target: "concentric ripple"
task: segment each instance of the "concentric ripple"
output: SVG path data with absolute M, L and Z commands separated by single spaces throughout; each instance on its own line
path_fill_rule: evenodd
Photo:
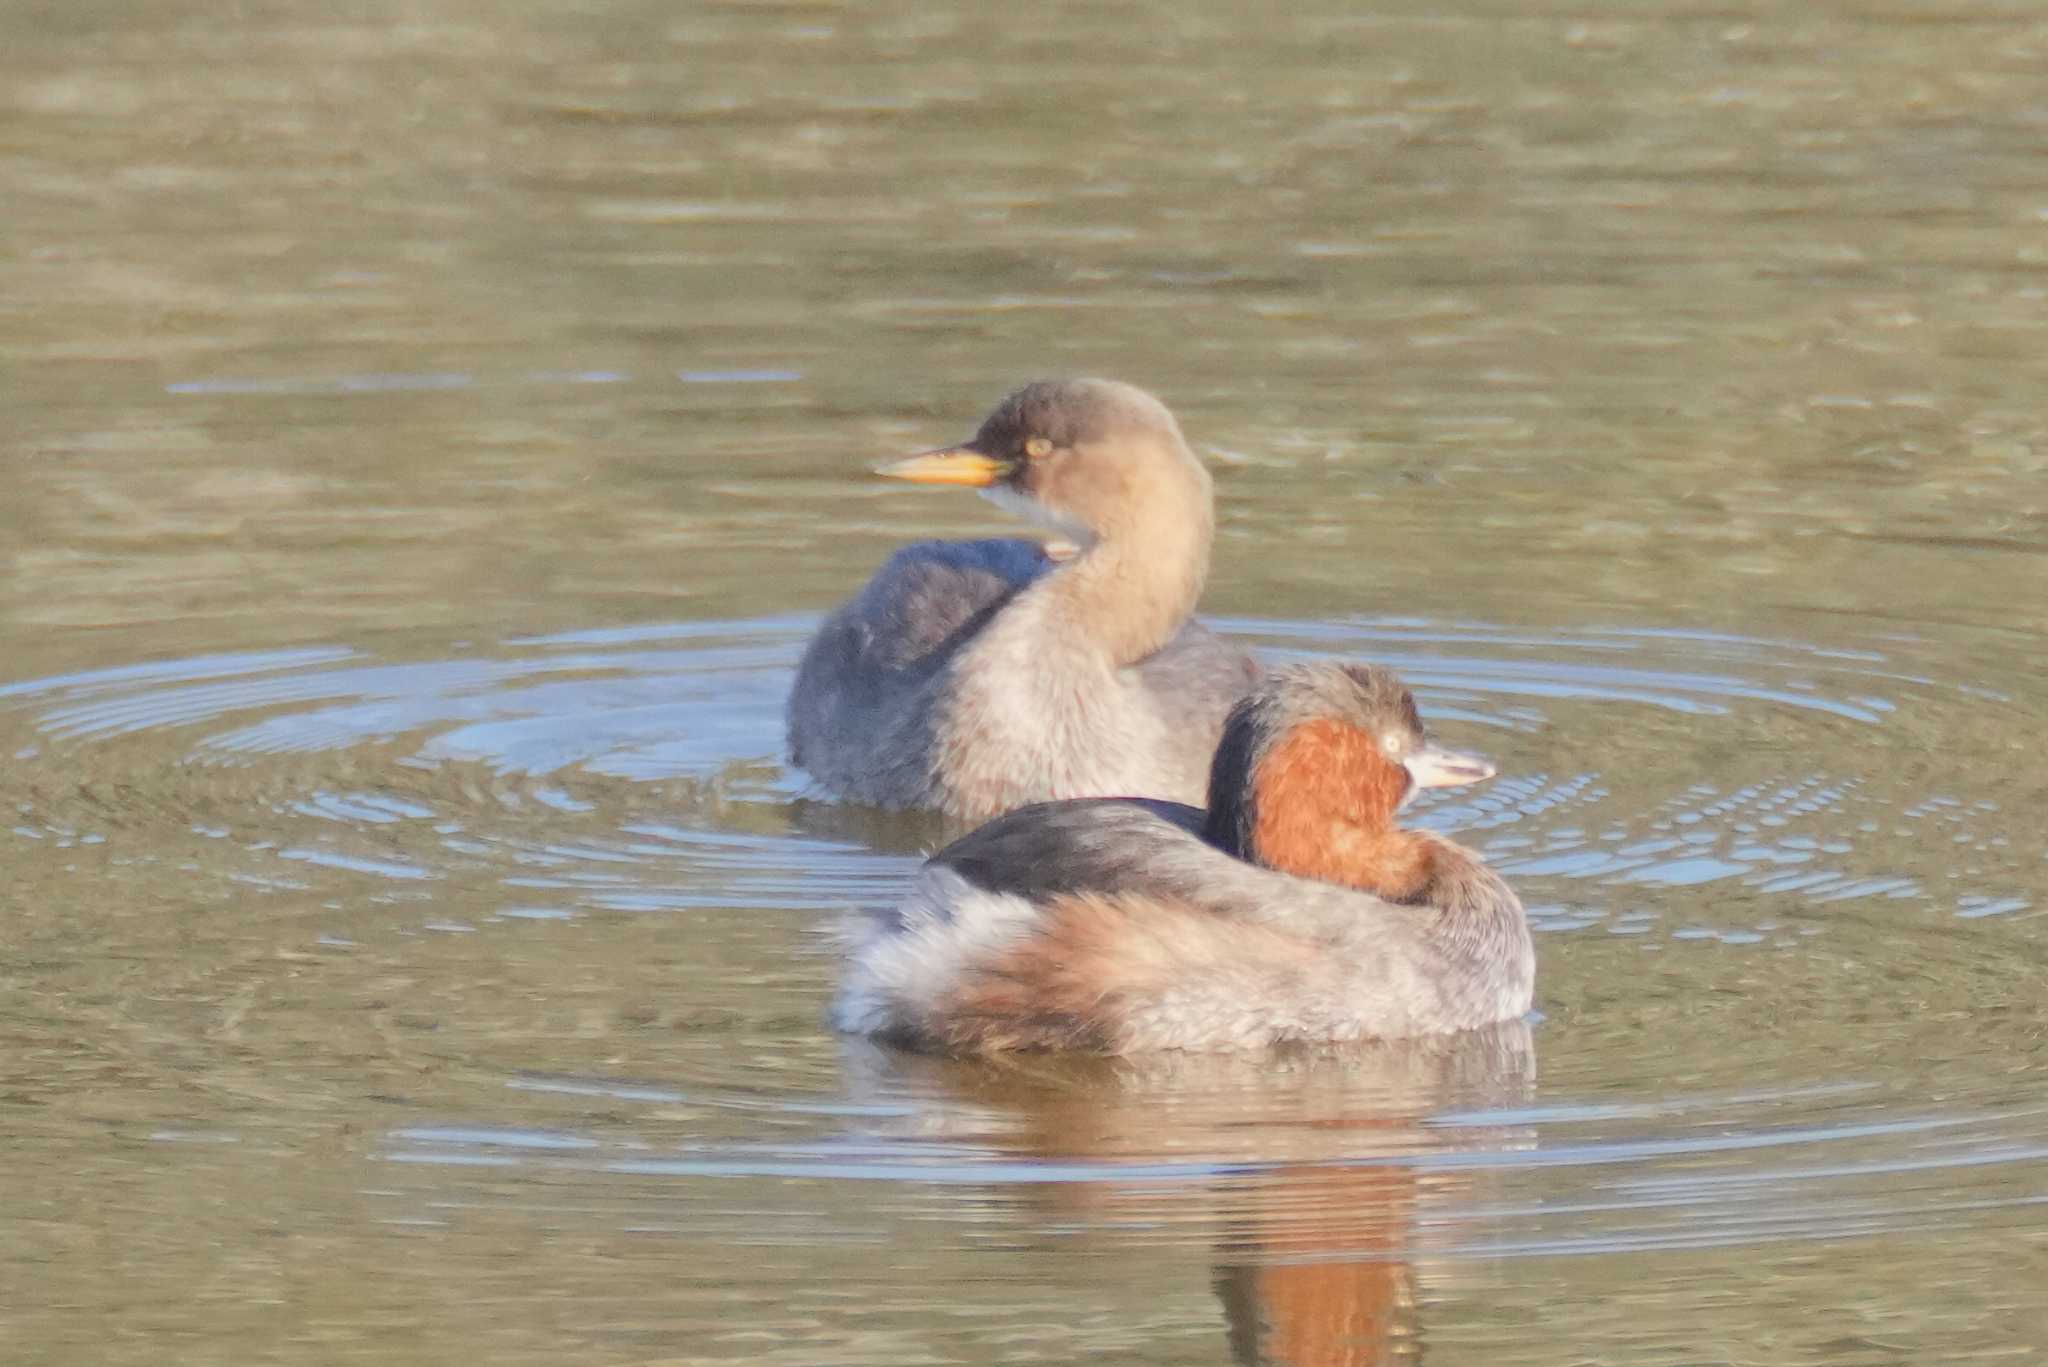
M 1207 1057 L 989 1065 L 920 1060 L 847 1045 L 845 1093 L 790 1106 L 778 1134 L 736 1142 L 658 1136 L 664 1125 L 618 1126 L 616 1111 L 759 1105 L 755 1099 L 605 1079 L 513 1078 L 508 1086 L 560 1103 L 601 1098 L 614 1109 L 611 1131 L 416 1124 L 387 1131 L 380 1157 L 397 1167 L 383 1193 L 398 1219 L 454 1184 L 485 1205 L 537 1180 L 574 1186 L 606 1212 L 628 1211 L 675 1235 L 714 1235 L 721 1204 L 706 1180 L 820 1179 L 886 1185 L 855 1204 L 873 1216 L 982 1222 L 987 1211 L 963 1192 L 998 1192 L 1009 1217 L 1053 1238 L 1114 1238 L 1120 1245 L 1233 1248 L 1237 1257 L 1384 1259 L 1395 1244 L 1404 1258 L 1437 1261 L 1680 1250 L 2034 1222 L 2048 1199 L 2048 1102 L 2016 1109 L 1966 1099 L 1916 1105 L 1883 1083 L 1852 1081 L 1602 1102 L 1538 1099 L 1538 1045 L 1520 1025 L 1455 1040 L 1326 1051 L 1281 1061 Z M 491 1176 L 411 1176 L 419 1170 L 491 1169 Z
M 887 890 L 902 866 L 863 853 L 878 842 L 901 856 L 937 838 L 931 822 L 877 819 L 806 801 L 804 777 L 781 766 L 781 702 L 809 620 L 788 618 L 525 637 L 441 660 L 381 660 L 344 648 L 208 657 L 21 682 L 0 689 L 19 764 L 46 774 L 122 767 L 116 747 L 148 741 L 159 772 L 148 786 L 168 812 L 205 813 L 199 833 L 271 851 L 274 859 L 409 882 L 442 879 L 489 861 L 507 888 L 550 890 L 587 909 L 679 909 L 715 905 L 812 909 Z M 1494 754 L 1504 775 L 1488 788 L 1432 797 L 1422 819 L 1465 836 L 1532 892 L 1539 925 L 1663 939 L 1779 944 L 1818 927 L 1790 916 L 1843 901 L 1911 901 L 1968 919 L 2028 914 L 2037 902 L 1998 801 L 1942 778 L 1906 789 L 1881 758 L 1902 716 L 1916 731 L 1999 703 L 1995 694 L 1917 669 L 1906 650 L 1828 648 L 1693 632 L 1593 629 L 1554 633 L 1391 619 L 1327 626 L 1240 619 L 1222 624 L 1273 658 L 1361 655 L 1393 666 L 1413 682 L 1434 724 Z M 46 807 L 27 806 L 21 834 L 88 837 L 90 821 L 58 786 Z
M 729 1218 L 720 1182 L 753 1182 L 757 1241 L 868 1237 L 878 1219 L 983 1221 L 989 1200 L 1043 1235 L 1215 1249 L 1219 1267 L 1301 1258 L 1417 1261 L 1762 1243 L 2025 1219 L 2048 1198 L 2048 1094 L 2009 1085 L 2010 1061 L 2039 1052 L 2028 1004 L 2044 958 L 2040 853 L 1977 768 L 1928 764 L 1930 735 L 1955 754 L 2009 723 L 1997 690 L 1942 676 L 1906 639 L 1847 649 L 1695 633 L 1593 629 L 1559 632 L 1412 621 L 1223 623 L 1268 658 L 1359 656 L 1392 665 L 1413 683 L 1435 728 L 1497 759 L 1501 780 L 1423 804 L 1420 819 L 1478 846 L 1518 884 L 1542 936 L 1541 1022 L 1480 1040 L 1290 1059 L 966 1066 L 917 1061 L 830 1040 L 819 1027 L 834 912 L 895 897 L 937 826 L 820 803 L 781 761 L 781 703 L 810 619 L 779 618 L 529 637 L 412 661 L 341 648 L 201 658 L 22 682 L 0 690 L 16 840 L 119 856 L 130 831 L 175 828 L 245 895 L 306 908 L 304 953 L 417 957 L 436 935 L 516 935 L 568 921 L 557 955 L 625 937 L 680 964 L 596 990 L 629 1018 L 674 1026 L 643 1074 L 478 1063 L 475 1088 L 376 1131 L 377 1197 L 395 1223 L 434 1225 L 449 1208 L 521 1210 L 536 1179 L 580 1194 L 548 1218 L 706 1235 Z M 827 1220 L 778 1184 L 793 1177 L 880 1184 Z M 166 1125 L 159 1143 L 236 1136 Z M 504 1039 L 542 1028 L 506 1015 Z

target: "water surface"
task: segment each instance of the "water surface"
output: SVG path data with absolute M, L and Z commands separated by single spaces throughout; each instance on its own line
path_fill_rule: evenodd
M 2048 1107 L 2040 987 L 2048 960 L 2040 646 L 2048 587 L 2048 203 L 2037 173 L 2048 28 L 2031 7 L 1315 6 L 1272 21 L 1222 6 L 1054 7 L 1019 23 L 911 6 L 590 4 L 541 16 L 435 0 L 330 14 L 110 3 L 21 9 L 0 20 L 0 346 L 11 424 L 0 450 L 0 873 L 0 1104 L 8 1121 L 0 1325 L 21 1361 L 964 1362 L 1868 1363 L 2024 1360 L 2048 1343 Z M 1248 1059 L 934 1063 L 834 1039 L 822 1028 L 836 916 L 895 896 L 937 828 L 824 803 L 781 760 L 780 703 L 807 629 L 897 543 L 1000 526 L 984 504 L 864 479 L 868 462 L 958 436 L 1021 378 L 1093 371 L 1162 392 L 1217 475 L 1221 530 L 1207 612 L 1266 658 L 1370 657 L 1410 677 L 1435 728 L 1503 773 L 1419 809 L 1507 872 L 1539 928 L 1538 1015 L 1461 1041 Z

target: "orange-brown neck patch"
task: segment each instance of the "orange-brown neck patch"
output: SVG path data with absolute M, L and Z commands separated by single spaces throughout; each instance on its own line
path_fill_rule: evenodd
M 1382 755 L 1374 738 L 1355 727 L 1325 717 L 1294 728 L 1268 751 L 1252 776 L 1255 813 L 1250 852 L 1259 862 L 1279 871 L 1360 888 L 1392 900 L 1413 900 L 1426 890 L 1433 874 L 1433 846 L 1426 840 L 1395 828 L 1392 820 L 1408 782 L 1406 773 Z

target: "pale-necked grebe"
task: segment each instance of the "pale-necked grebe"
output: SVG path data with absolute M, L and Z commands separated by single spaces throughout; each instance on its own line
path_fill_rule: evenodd
M 902 905 L 857 927 L 833 1022 L 841 1029 L 944 1052 L 1070 1047 L 1118 1053 L 1157 1048 L 1239 1049 L 1285 1042 L 1407 1037 L 1483 1026 L 1521 1016 L 1531 1005 L 1535 955 L 1518 897 L 1476 854 L 1436 834 L 1397 827 L 1394 814 L 1416 788 L 1474 782 L 1492 776 L 1490 765 L 1428 744 L 1408 690 L 1385 668 L 1321 663 L 1277 669 L 1232 710 L 1211 771 L 1208 811 L 1152 800 L 1050 802 L 1017 810 L 956 841 L 926 863 Z
M 1225 714 L 1259 675 L 1250 656 L 1189 618 L 1206 575 L 1213 524 L 1211 482 L 1167 407 L 1125 383 L 1086 379 L 1028 384 L 1004 399 L 969 442 L 881 467 L 881 473 L 917 482 L 972 486 L 1056 529 L 1075 549 L 1056 560 L 1037 542 L 1020 539 L 920 543 L 898 550 L 855 598 L 829 615 L 804 654 L 787 708 L 791 757 L 824 789 L 842 798 L 889 808 L 935 808 L 963 821 L 980 821 L 1032 801 L 1130 794 L 1198 803 Z

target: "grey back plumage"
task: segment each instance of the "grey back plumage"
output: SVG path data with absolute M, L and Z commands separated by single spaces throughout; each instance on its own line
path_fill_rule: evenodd
M 850 801 L 894 809 L 947 806 L 947 793 L 934 751 L 947 700 L 947 672 L 993 618 L 1054 567 L 1041 545 L 1021 538 L 926 542 L 899 548 L 855 597 L 826 617 L 801 658 L 785 713 L 791 758 L 823 787 Z M 1251 656 L 1192 619 L 1162 648 L 1136 665 L 1133 672 L 1162 732 L 1174 736 L 1184 764 L 1199 774 L 1229 706 L 1260 674 Z M 1148 787 L 1183 788 L 1187 785 L 1162 764 Z
M 932 724 L 943 672 L 963 644 L 1051 565 L 1041 545 L 1012 538 L 954 542 L 926 541 L 899 548 L 856 596 L 828 616 L 802 655 L 786 711 L 791 758 L 823 786 L 851 800 L 892 809 L 932 805 Z
M 981 889 L 1024 897 L 1033 901 L 1078 892 L 1117 894 L 1156 885 L 1162 871 L 1170 871 L 1170 861 L 1161 861 L 1155 837 L 1167 829 L 1199 838 L 1204 816 L 1201 809 L 1172 802 L 1137 799 L 1096 799 L 1037 804 L 1009 812 L 945 847 L 932 858 Z

